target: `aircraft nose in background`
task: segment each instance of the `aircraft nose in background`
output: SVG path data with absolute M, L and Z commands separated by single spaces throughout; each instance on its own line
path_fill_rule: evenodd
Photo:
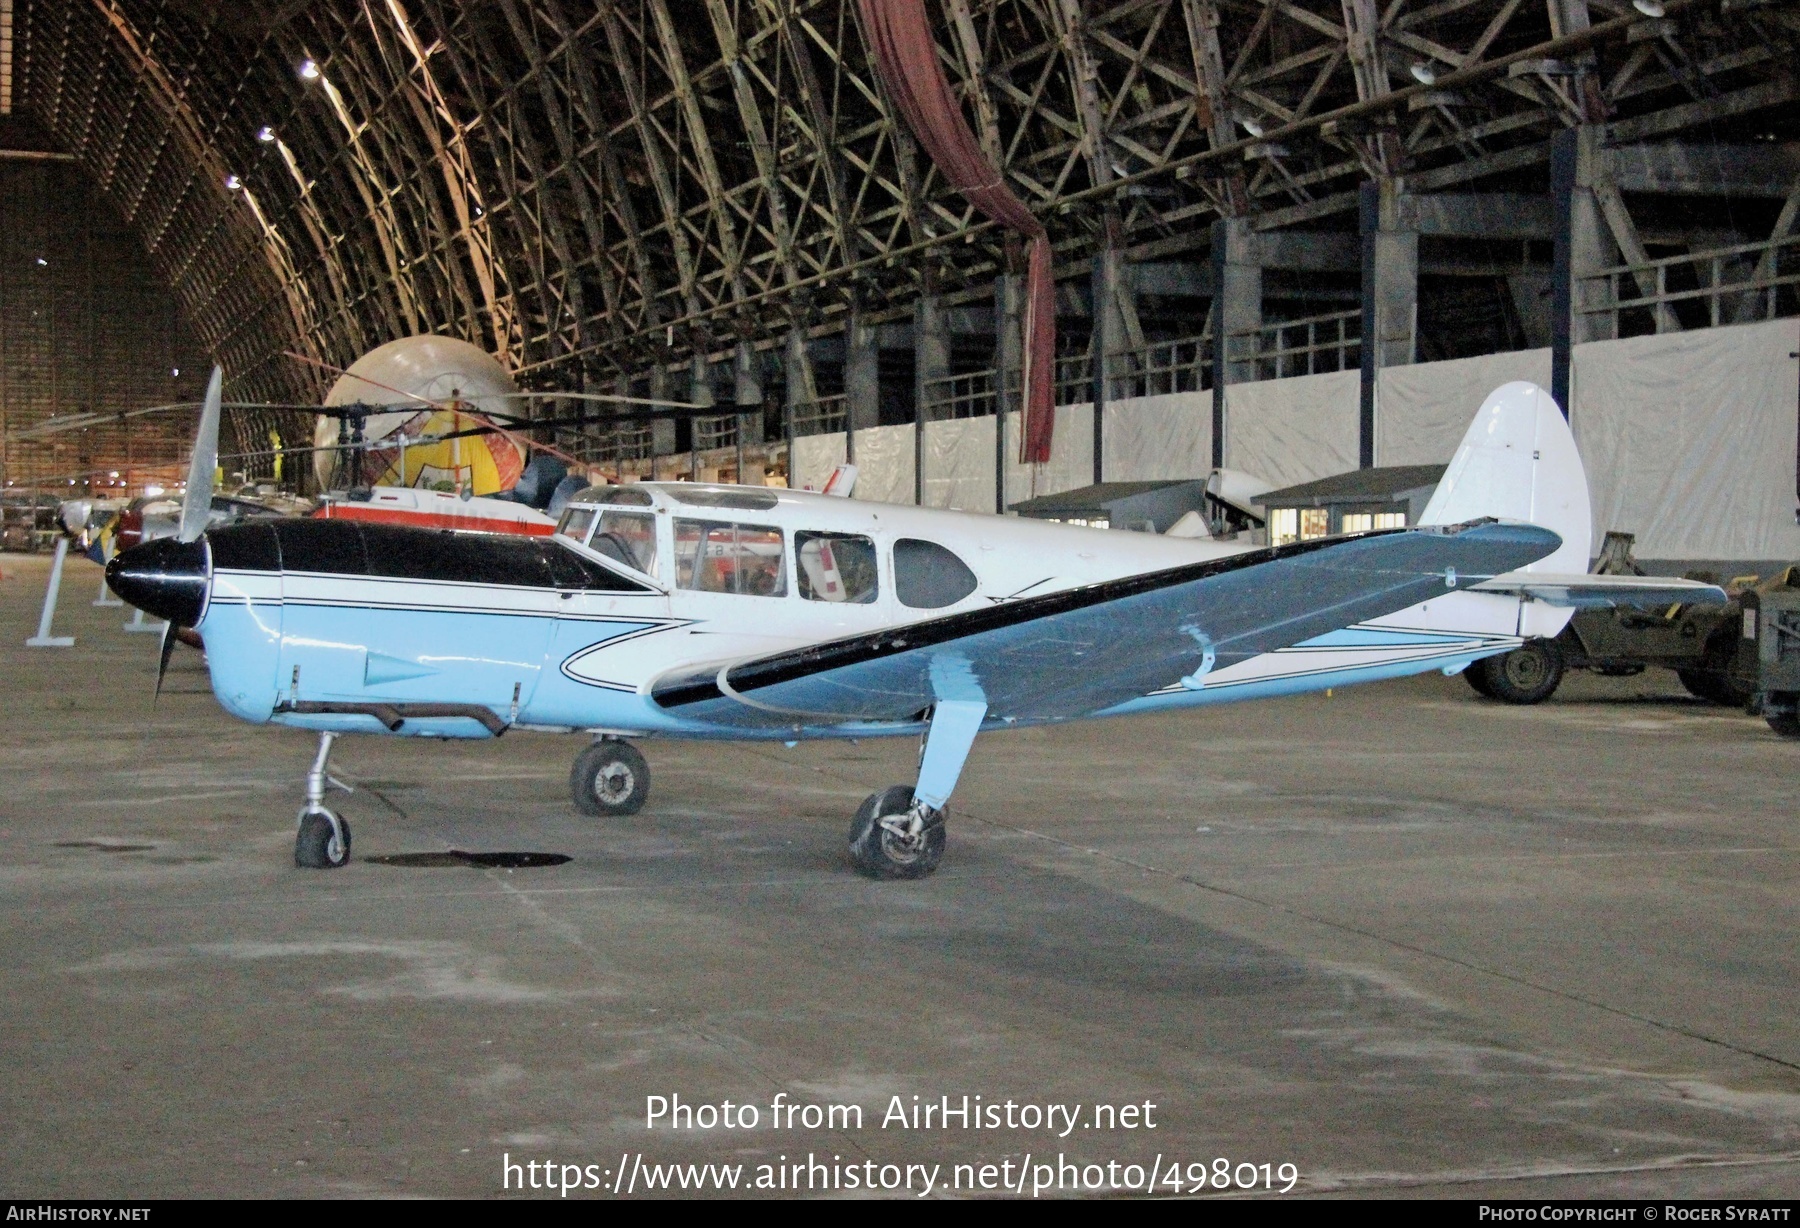
M 107 565 L 106 583 L 122 600 L 157 618 L 165 619 L 178 627 L 193 627 L 204 612 L 209 576 L 208 549 L 204 539 L 184 543 L 171 536 L 140 544 L 115 556 Z

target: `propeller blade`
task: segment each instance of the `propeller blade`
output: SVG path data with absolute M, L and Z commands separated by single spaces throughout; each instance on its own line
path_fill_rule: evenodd
M 178 540 L 185 543 L 197 540 L 207 528 L 218 460 L 218 440 L 221 410 L 222 370 L 215 365 L 208 385 L 189 468 L 187 488 L 182 508 Z
M 175 625 L 171 620 L 164 624 L 161 640 L 159 659 L 153 702 L 160 697 L 161 689 L 177 638 Z

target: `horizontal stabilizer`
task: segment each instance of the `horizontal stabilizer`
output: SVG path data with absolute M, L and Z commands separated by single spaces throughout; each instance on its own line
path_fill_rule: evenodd
M 1719 586 L 1686 579 L 1644 576 L 1541 573 L 1521 571 L 1502 575 L 1472 586 L 1472 591 L 1510 594 L 1529 598 L 1554 606 L 1574 608 L 1653 608 L 1672 604 L 1723 605 L 1728 598 Z

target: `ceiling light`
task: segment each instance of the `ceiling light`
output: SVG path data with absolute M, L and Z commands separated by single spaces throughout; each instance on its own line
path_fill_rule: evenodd
M 1633 0 L 1633 7 L 1644 16 L 1655 19 L 1661 19 L 1665 14 L 1664 4 L 1657 0 Z
M 1411 74 L 1420 84 L 1430 85 L 1435 84 L 1437 78 L 1434 68 L 1427 62 L 1421 61 L 1413 64 L 1410 69 Z
M 322 73 L 315 61 L 309 58 L 303 61 L 298 70 L 299 76 L 306 80 L 317 80 Z
M 268 143 L 272 142 L 277 138 L 274 129 L 269 125 L 265 125 L 256 132 L 256 138 L 263 143 Z
M 224 185 L 228 190 L 235 191 L 239 190 L 242 186 L 240 178 L 234 174 L 230 174 L 225 178 Z

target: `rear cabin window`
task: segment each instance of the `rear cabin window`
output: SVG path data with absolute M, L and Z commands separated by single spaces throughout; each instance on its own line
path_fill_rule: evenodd
M 686 590 L 772 597 L 786 596 L 786 584 L 783 536 L 779 527 L 677 518 L 674 523 L 675 541 L 676 586 Z
M 836 603 L 873 603 L 878 597 L 878 567 L 875 543 L 866 536 L 805 531 L 794 534 L 797 564 L 796 579 L 799 594 L 803 599 Z
M 910 608 L 927 609 L 943 608 L 955 604 L 973 593 L 978 586 L 977 577 L 957 555 L 935 543 L 917 539 L 899 539 L 894 546 L 895 592 L 900 603 Z

